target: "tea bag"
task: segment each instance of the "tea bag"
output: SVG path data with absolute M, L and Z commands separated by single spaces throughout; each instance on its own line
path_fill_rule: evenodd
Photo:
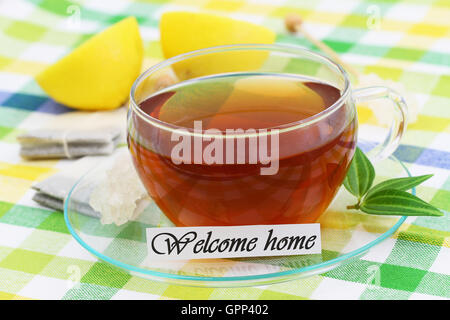
M 107 158 L 103 156 L 95 156 L 91 157 L 84 157 L 76 161 L 64 169 L 44 180 L 36 183 L 32 187 L 36 192 L 32 199 L 36 202 L 46 207 L 57 210 L 63 211 L 64 201 L 70 191 L 76 182 L 88 171 L 100 162 Z M 93 209 L 89 204 L 89 197 L 92 190 L 95 186 L 91 185 L 88 189 L 84 189 L 84 192 L 74 194 L 72 201 L 73 209 L 85 215 L 98 218 L 101 215 Z
M 32 186 L 36 191 L 33 200 L 42 205 L 57 210 L 63 210 L 64 201 L 72 188 L 84 174 L 96 166 L 101 166 L 105 170 L 98 170 L 104 174 L 94 177 L 97 179 L 91 183 L 85 183 L 82 188 L 78 188 L 71 196 L 70 203 L 71 209 L 85 215 L 101 219 L 101 224 L 112 224 L 120 225 L 137 218 L 144 209 L 152 202 L 140 180 L 135 170 L 129 153 L 126 148 L 119 148 L 110 156 L 87 156 L 80 159 L 59 172 Z
M 48 129 L 46 130 L 33 130 L 21 135 L 17 138 L 21 146 L 20 155 L 25 158 L 30 159 L 67 158 L 75 158 L 88 155 L 106 155 L 112 153 L 118 143 L 121 131 L 117 128 L 102 128 L 99 130 L 69 130 L 65 131 Z
M 31 128 L 26 132 L 18 136 L 17 139 L 21 146 L 20 153 L 22 157 L 29 159 L 70 158 L 74 158 L 89 155 L 104 155 L 111 154 L 118 144 L 125 141 L 125 129 L 126 109 L 123 107 L 113 111 L 89 112 L 72 112 L 52 117 L 50 121 L 42 123 L 37 127 Z

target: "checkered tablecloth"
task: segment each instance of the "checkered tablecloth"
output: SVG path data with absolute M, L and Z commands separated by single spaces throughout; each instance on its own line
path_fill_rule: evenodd
M 450 4 L 449 0 L 373 1 L 341 0 L 312 1 L 308 0 L 217 0 L 129 1 L 1 0 L 0 5 L 0 299 L 126 299 L 357 299 L 450 299 L 450 34 Z M 262 24 L 278 32 L 277 42 L 297 44 L 316 49 L 303 38 L 288 35 L 283 28 L 283 17 L 290 12 L 297 12 L 305 19 L 309 31 L 337 51 L 345 61 L 365 73 L 373 72 L 384 78 L 401 82 L 416 96 L 420 109 L 418 121 L 409 127 L 396 156 L 405 163 L 413 175 L 435 173 L 434 177 L 416 189 L 419 196 L 446 211 L 443 218 L 411 217 L 395 235 L 376 247 L 365 257 L 321 275 L 269 286 L 242 288 L 190 288 L 154 282 L 129 275 L 95 259 L 72 238 L 65 225 L 62 214 L 39 206 L 31 200 L 33 193 L 29 188 L 34 182 L 45 178 L 67 165 L 71 161 L 24 161 L 19 156 L 19 147 L 15 139 L 17 135 L 58 114 L 71 110 L 50 100 L 33 80 L 34 76 L 92 35 L 126 16 L 133 15 L 137 17 L 145 44 L 145 65 L 151 65 L 162 58 L 159 42 L 158 19 L 163 11 L 179 9 L 211 11 Z M 360 109 L 359 117 L 362 124 L 370 127 L 375 120 L 369 109 Z M 80 277 L 81 283 L 73 288 L 73 280 Z M 374 269 L 379 280 L 374 283 Z

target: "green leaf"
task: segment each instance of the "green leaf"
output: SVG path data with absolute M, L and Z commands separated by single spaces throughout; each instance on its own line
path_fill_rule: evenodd
M 413 177 L 406 177 L 390 179 L 382 182 L 378 184 L 373 187 L 368 191 L 367 196 L 373 193 L 381 190 L 390 189 L 394 189 L 398 190 L 405 191 L 409 190 L 427 180 L 434 175 L 430 174 L 429 175 L 425 175 Z
M 370 195 L 366 196 L 363 202 L 360 206 L 360 210 L 366 213 L 378 215 L 390 215 L 413 216 L 442 216 L 443 214 L 440 210 L 411 194 L 404 191 L 393 189 L 384 189 L 371 193 Z
M 360 199 L 370 188 L 373 182 L 375 175 L 375 171 L 373 166 L 370 161 L 359 148 L 356 148 L 353 158 L 345 179 L 344 180 L 344 185 L 347 190 L 354 195 Z

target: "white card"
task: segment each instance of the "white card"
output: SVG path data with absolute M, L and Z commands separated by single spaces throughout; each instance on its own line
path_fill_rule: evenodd
M 295 255 L 308 254 L 316 254 L 321 253 L 321 244 L 320 223 L 311 224 L 256 225 L 246 226 L 204 227 L 182 227 L 146 228 L 148 254 L 148 258 L 162 260 L 195 259 L 224 258 Z

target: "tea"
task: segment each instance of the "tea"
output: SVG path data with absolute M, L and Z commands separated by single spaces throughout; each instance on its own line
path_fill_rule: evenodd
M 140 176 L 149 193 L 164 213 L 178 226 L 234 225 L 300 223 L 314 222 L 327 207 L 337 191 L 346 173 L 355 147 L 356 131 L 356 117 L 352 108 L 337 108 L 324 118 L 319 114 L 334 104 L 340 97 L 340 90 L 329 84 L 291 75 L 234 73 L 189 80 L 165 89 L 140 103 L 139 108 L 150 116 L 171 126 L 171 130 L 151 125 L 137 115 L 131 114 L 129 143 L 134 162 Z M 174 161 L 172 151 L 177 141 L 173 140 L 174 129 L 184 129 L 195 134 L 196 124 L 201 123 L 202 132 L 215 132 L 215 138 L 224 140 L 219 145 L 226 145 L 234 137 L 225 134 L 231 131 L 248 141 L 256 136 L 265 136 L 272 159 L 277 161 L 277 171 L 270 175 L 261 175 L 261 169 L 268 166 L 261 161 L 251 162 L 251 143 L 243 146 L 236 143 L 219 154 L 215 150 L 216 162 L 208 163 Z M 205 151 L 211 143 L 211 137 L 196 144 L 200 151 Z M 237 159 L 239 153 L 244 154 L 245 161 L 228 161 Z M 277 135 L 276 155 L 273 147 L 275 131 Z M 196 152 L 194 144 L 189 144 L 191 156 Z M 262 142 L 258 139 L 255 145 L 261 148 Z M 258 161 L 262 152 L 258 152 Z

